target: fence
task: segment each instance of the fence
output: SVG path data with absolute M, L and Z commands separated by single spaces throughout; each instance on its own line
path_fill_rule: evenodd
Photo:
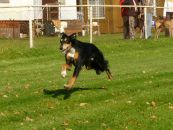
M 42 10 L 46 10 L 47 14 L 48 13 L 48 9 L 53 8 L 59 8 L 57 9 L 64 8 L 73 8 L 71 7 L 80 8 L 85 8 L 85 11 L 89 12 L 87 17 L 88 23 L 84 25 L 83 24 L 83 28 L 87 27 L 89 32 L 90 40 L 91 44 L 93 41 L 93 28 L 98 27 L 99 28 L 101 28 L 102 27 L 95 22 L 96 21 L 97 21 L 94 17 L 93 19 L 93 9 L 98 8 L 106 8 L 113 9 L 117 8 L 120 9 L 122 7 L 126 7 L 130 8 L 135 6 L 125 5 L 121 5 L 123 6 L 117 5 L 35 5 L 31 6 L 0 6 L 1 9 L 8 9 L 10 12 L 10 9 L 13 9 L 14 12 L 14 9 L 22 9 L 31 11 L 35 9 L 33 8 L 41 8 Z M 34 45 L 33 40 L 33 20 L 34 20 L 32 16 L 30 15 L 28 15 L 29 27 L 29 44 L 31 49 Z M 144 13 L 145 19 L 144 23 L 145 31 L 147 31 L 147 18 L 146 16 L 147 8 L 154 8 L 156 15 L 156 10 L 158 9 L 162 9 L 165 7 L 160 7 L 153 5 L 155 6 L 138 6 L 136 7 L 143 8 L 144 8 Z M 107 19 L 108 25 L 107 27 L 108 33 L 112 28 L 109 24 L 114 21 L 108 20 Z M 48 14 L 46 17 L 48 21 L 49 17 Z M 78 18 L 79 18 L 79 20 L 82 15 L 80 14 Z M 146 40 L 147 39 L 147 35 L 145 35 Z M 98 17 L 101 14 L 97 14 Z M 108 16 L 105 16 L 105 20 L 107 17 Z M 3 10 L 0 11 L 1 12 L 3 12 Z M 97 33 L 100 34 L 100 33 L 101 32 Z M 58 14 L 60 13 L 59 11 Z M 44 14 L 39 14 L 42 15 Z M 100 19 L 97 20 L 99 21 Z M 120 19 L 119 17 L 118 19 Z M 103 24 L 102 22 L 101 24 Z M 66 24 L 65 26 L 67 26 Z M 147 34 L 146 32 L 145 34 Z M 112 16 L 113 18 L 113 15 Z M 94 26 L 95 24 L 95 27 Z
M 17 37 L 19 37 L 20 33 L 20 26 L 19 22 L 10 20 L 11 21 L 0 21 L 0 35 L 8 38 Z

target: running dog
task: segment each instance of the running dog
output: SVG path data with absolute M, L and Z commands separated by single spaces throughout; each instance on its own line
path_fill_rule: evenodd
M 112 75 L 108 67 L 108 61 L 106 60 L 105 59 L 101 51 L 94 45 L 90 43 L 81 42 L 75 38 L 77 37 L 75 33 L 70 35 L 68 35 L 64 33 L 62 33 L 60 39 L 60 49 L 65 55 L 65 57 L 66 63 L 62 65 L 61 76 L 64 78 L 67 74 L 67 70 L 70 70 L 71 66 L 74 65 L 74 71 L 72 76 L 68 82 L 64 86 L 65 89 L 68 90 L 72 89 L 73 86 L 83 66 L 85 66 L 87 70 L 93 69 L 95 70 L 97 75 L 98 75 L 102 72 L 105 71 L 109 79 L 112 79 Z

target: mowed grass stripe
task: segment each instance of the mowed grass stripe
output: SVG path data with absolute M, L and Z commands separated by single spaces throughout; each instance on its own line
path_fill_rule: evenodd
M 172 104 L 173 93 L 172 89 L 173 81 L 173 70 L 172 66 L 173 62 L 172 58 L 173 54 L 173 46 L 170 38 L 164 38 L 157 40 L 124 40 L 120 39 L 120 35 L 103 35 L 100 37 L 94 37 L 95 44 L 104 52 L 106 59 L 109 59 L 111 70 L 114 76 L 113 81 L 107 81 L 106 74 L 96 75 L 94 71 L 82 70 L 74 88 L 74 92 L 69 95 L 68 99 L 64 100 L 65 94 L 61 93 L 52 98 L 53 95 L 43 95 L 43 89 L 46 88 L 52 90 L 59 89 L 63 89 L 63 85 L 71 76 L 74 71 L 70 71 L 66 79 L 62 79 L 60 75 L 61 64 L 64 63 L 64 57 L 58 50 L 58 38 L 55 37 L 41 38 L 35 40 L 35 49 L 28 49 L 27 41 L 19 40 L 7 40 L 1 39 L 0 46 L 5 51 L 1 51 L 0 73 L 0 129 L 6 130 L 17 129 L 15 130 L 24 129 L 26 130 L 35 129 L 47 130 L 68 128 L 71 129 L 97 130 L 114 129 L 170 129 L 173 127 L 172 120 L 173 115 Z M 80 38 L 81 40 L 88 41 L 88 37 Z M 87 103 L 85 106 L 80 106 L 81 103 Z

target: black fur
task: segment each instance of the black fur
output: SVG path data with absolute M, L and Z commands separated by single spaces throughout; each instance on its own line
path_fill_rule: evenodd
M 73 47 L 75 50 L 75 54 L 77 54 L 77 57 L 73 58 L 68 58 L 68 53 L 70 49 L 71 48 L 68 48 L 69 50 L 66 50 L 65 56 L 66 60 L 66 64 L 70 66 L 73 64 L 75 67 L 73 75 L 73 77 L 77 78 L 82 67 L 85 66 L 87 70 L 91 69 L 94 69 L 96 72 L 96 74 L 100 74 L 101 72 L 106 71 L 107 74 L 109 79 L 112 79 L 112 76 L 110 71 L 108 67 L 108 61 L 106 60 L 105 59 L 103 54 L 94 44 L 82 42 L 76 39 L 76 34 L 73 34 L 69 36 L 64 33 L 61 35 L 61 39 L 60 41 L 61 45 L 60 46 L 60 50 L 63 50 L 63 44 L 70 44 L 72 49 Z M 65 85 L 66 88 L 71 88 L 73 84 L 72 82 L 72 85 L 70 84 Z

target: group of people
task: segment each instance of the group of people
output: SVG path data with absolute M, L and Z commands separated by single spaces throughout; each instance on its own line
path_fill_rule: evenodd
M 154 7 L 154 4 L 157 4 L 157 0 L 120 0 L 120 5 L 131 5 L 134 7 L 122 7 L 121 9 L 121 13 L 123 20 L 123 38 L 126 39 L 135 39 L 135 29 L 137 22 L 137 20 L 140 18 L 138 17 L 143 17 L 143 23 L 144 21 L 144 8 L 137 8 L 137 5 L 148 6 L 152 6 Z M 145 32 L 143 27 L 143 33 L 142 37 L 149 38 L 151 37 L 152 23 L 152 21 L 154 13 L 154 8 L 149 8 L 147 8 L 146 16 L 147 20 L 146 20 L 147 25 L 147 29 Z M 165 7 L 163 11 L 163 17 L 168 20 L 172 19 L 173 17 L 173 0 L 164 0 L 164 7 Z M 169 31 L 167 28 L 165 31 L 165 36 L 169 36 Z M 156 10 L 155 11 L 156 13 Z M 143 24 L 144 26 L 144 23 Z
M 120 5 L 131 5 L 134 7 L 122 7 L 121 9 L 121 13 L 123 20 L 123 38 L 126 39 L 135 39 L 135 27 L 137 27 L 137 21 L 139 17 L 143 18 L 144 20 L 144 8 L 138 8 L 137 5 L 148 6 L 153 6 L 153 0 L 120 0 Z M 144 31 L 142 36 L 145 37 L 146 34 L 148 39 L 149 37 L 150 39 L 151 35 L 152 19 L 154 11 L 153 8 L 147 8 L 147 31 L 145 35 Z

